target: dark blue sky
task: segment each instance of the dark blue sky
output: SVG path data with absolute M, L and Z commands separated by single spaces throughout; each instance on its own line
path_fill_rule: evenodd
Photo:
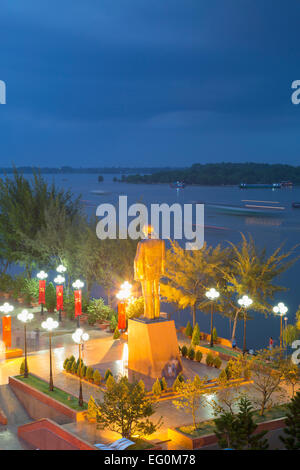
M 300 78 L 300 0 L 50 0 L 0 0 L 0 79 L 7 83 L 7 105 L 0 105 L 0 164 L 53 166 L 66 165 L 81 166 L 188 165 L 195 162 L 244 161 L 300 163 L 300 106 L 291 105 L 291 82 Z

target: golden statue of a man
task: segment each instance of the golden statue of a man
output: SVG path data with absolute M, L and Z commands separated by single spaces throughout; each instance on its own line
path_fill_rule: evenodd
M 153 232 L 151 225 L 143 228 L 145 235 L 149 237 L 139 242 L 134 262 L 134 268 L 135 280 L 140 281 L 142 286 L 145 308 L 144 314 L 146 318 L 152 319 L 160 317 L 159 279 L 165 273 L 165 244 L 163 240 L 152 238 Z

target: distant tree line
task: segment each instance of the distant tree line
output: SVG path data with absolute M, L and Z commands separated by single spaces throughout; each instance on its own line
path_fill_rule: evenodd
M 162 170 L 149 174 L 122 175 L 122 179 L 117 181 L 132 183 L 171 183 L 177 181 L 181 181 L 191 185 L 236 185 L 241 183 L 254 184 L 267 184 L 276 183 L 284 181 L 290 181 L 296 184 L 300 184 L 300 166 L 294 166 L 282 164 L 248 163 L 215 163 L 201 164 L 197 163 L 188 168 L 180 169 Z
M 156 167 L 136 167 L 132 168 L 128 167 L 83 167 L 75 168 L 70 166 L 54 167 L 43 167 L 25 166 L 20 167 L 4 167 L 0 168 L 0 174 L 13 174 L 16 169 L 19 173 L 24 174 L 33 174 L 37 173 L 46 174 L 73 174 L 71 173 L 90 174 L 100 173 L 109 174 L 129 174 L 135 172 L 139 172 L 152 173 L 158 171 L 159 169 Z M 172 169 L 169 167 L 165 167 L 160 169 L 160 170 L 167 171 Z

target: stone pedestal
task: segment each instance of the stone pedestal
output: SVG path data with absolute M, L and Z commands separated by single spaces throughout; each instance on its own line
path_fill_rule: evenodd
M 154 320 L 150 320 L 145 318 L 133 319 L 129 319 L 128 324 L 128 367 L 132 372 L 136 372 L 143 375 L 154 378 L 169 377 L 170 366 L 173 366 L 173 370 L 174 378 L 182 370 L 182 366 L 179 354 L 179 350 L 175 325 L 174 321 L 160 317 Z

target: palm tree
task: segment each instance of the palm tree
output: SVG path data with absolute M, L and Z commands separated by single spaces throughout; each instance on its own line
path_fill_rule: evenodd
M 191 308 L 193 320 L 193 327 L 196 323 L 196 310 L 200 309 L 208 313 L 210 312 L 210 301 L 205 294 L 210 286 L 218 287 L 222 285 L 222 273 L 221 266 L 223 268 L 228 250 L 222 250 L 219 244 L 216 248 L 209 247 L 206 243 L 201 250 L 187 251 L 183 249 L 175 242 L 171 242 L 171 249 L 167 251 L 166 260 L 166 271 L 164 280 L 161 283 L 161 294 L 168 302 L 176 304 L 179 308 L 183 309 L 189 307 Z
M 286 253 L 282 253 L 282 246 L 278 247 L 269 257 L 264 249 L 259 249 L 255 244 L 251 236 L 247 239 L 242 233 L 242 242 L 237 245 L 230 242 L 231 252 L 226 268 L 222 271 L 227 284 L 223 298 L 223 302 L 227 302 L 233 314 L 233 318 L 232 341 L 235 337 L 236 328 L 238 319 L 242 317 L 242 308 L 237 303 L 237 297 L 245 294 L 249 295 L 253 300 L 253 309 L 266 315 L 273 309 L 269 301 L 273 298 L 275 293 L 286 290 L 286 288 L 274 284 L 274 280 L 295 263 L 298 258 L 287 260 L 293 254 L 295 247 Z

